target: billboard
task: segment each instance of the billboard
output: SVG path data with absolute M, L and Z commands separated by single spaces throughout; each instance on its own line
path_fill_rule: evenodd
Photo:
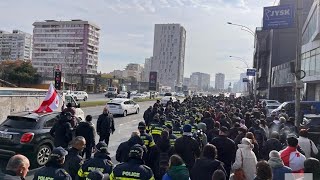
M 255 76 L 256 70 L 257 69 L 247 69 L 247 76 Z
M 278 6 L 264 7 L 263 20 L 263 30 L 274 29 L 286 28 L 290 28 L 293 27 L 294 23 L 294 6 L 290 5 L 280 5 Z
M 156 91 L 157 89 L 157 72 L 150 72 L 149 77 L 149 91 Z

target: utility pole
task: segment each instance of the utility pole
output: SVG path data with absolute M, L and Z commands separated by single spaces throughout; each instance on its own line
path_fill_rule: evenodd
M 301 12 L 302 4 L 302 0 L 296 0 L 296 15 L 295 13 L 296 18 L 297 36 L 296 54 L 295 69 L 295 123 L 296 127 L 299 127 L 300 125 L 300 90 L 302 82 L 301 81 L 301 27 L 300 23 L 302 23 L 301 18 L 302 13 Z

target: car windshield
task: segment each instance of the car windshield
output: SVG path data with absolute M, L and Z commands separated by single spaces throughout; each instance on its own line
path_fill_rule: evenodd
M 2 126 L 10 128 L 19 129 L 35 129 L 37 124 L 37 121 L 35 119 L 23 117 L 13 116 L 8 116 L 8 117 L 4 123 L 0 125 Z
M 268 109 L 276 109 L 280 106 L 267 106 Z
M 115 91 L 115 88 L 111 87 L 110 88 L 109 86 L 108 91 Z
M 278 101 L 272 100 L 267 100 L 267 103 L 271 103 L 270 104 L 274 103 L 278 103 Z

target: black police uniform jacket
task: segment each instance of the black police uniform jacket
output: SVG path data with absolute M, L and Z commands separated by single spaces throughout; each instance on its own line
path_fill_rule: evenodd
M 81 167 L 78 172 L 78 177 L 79 175 L 80 179 L 88 176 L 89 173 L 96 170 L 101 172 L 104 174 L 111 174 L 113 167 L 113 163 L 112 165 L 111 159 L 107 154 L 98 152 L 94 154 L 94 158 L 90 159 L 84 163 Z
M 5 174 L 1 174 L 0 172 L 0 180 L 24 180 L 24 178 L 17 176 L 15 172 L 11 171 L 8 171 L 8 170 L 3 173 Z
M 148 166 L 144 165 L 143 161 L 138 159 L 134 159 L 130 158 L 128 161 L 128 162 L 118 164 L 114 169 L 111 175 L 110 176 L 110 180 L 125 180 L 130 179 L 149 180 L 154 180 L 154 178 L 152 170 Z
M 70 148 L 72 149 L 69 149 L 68 156 L 67 154 L 66 159 L 64 165 L 64 169 L 69 173 L 73 180 L 74 179 L 75 179 L 77 175 L 78 171 L 80 168 L 83 162 L 83 158 L 80 155 L 80 151 L 74 148 Z
M 42 168 L 35 173 L 33 180 L 38 180 L 44 178 L 42 179 L 51 180 L 72 180 L 71 176 L 67 173 L 67 171 L 63 169 L 61 165 L 60 166 L 57 162 L 51 161 L 50 161 L 44 166 L 46 167 Z
M 94 125 L 90 122 L 80 122 L 76 129 L 76 136 L 83 136 L 85 138 L 86 142 L 86 146 L 87 148 L 91 148 L 95 146 L 95 130 Z
M 132 136 L 128 141 L 124 142 L 123 142 L 119 145 L 117 150 L 116 153 L 116 160 L 119 162 L 124 162 L 128 161 L 129 157 L 128 157 L 131 147 L 135 145 L 136 144 L 140 144 L 138 145 L 144 146 L 144 143 L 142 139 L 138 136 Z
M 115 131 L 115 129 L 113 115 L 109 113 L 107 114 L 102 114 L 98 117 L 97 124 L 97 129 L 96 127 L 97 132 L 100 136 L 101 137 L 109 136 L 111 132 Z

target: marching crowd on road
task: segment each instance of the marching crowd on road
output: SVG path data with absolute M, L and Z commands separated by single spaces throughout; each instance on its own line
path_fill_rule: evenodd
M 203 97 L 188 97 L 182 101 L 173 102 L 172 99 L 164 106 L 158 101 L 144 112 L 143 118 L 137 127 L 137 131 L 132 133 L 130 138 L 119 145 L 116 154 L 116 160 L 120 163 L 115 165 L 112 163 L 108 149 L 110 134 L 114 134 L 115 128 L 113 117 L 105 107 L 103 113 L 99 116 L 96 127 L 92 122 L 92 116 L 88 115 L 85 122 L 75 124 L 73 119 L 74 111 L 71 107 L 64 109 L 60 120 L 53 127 L 50 132 L 54 139 L 55 146 L 46 165 L 35 173 L 34 180 L 100 180 L 104 179 L 119 180 L 219 180 L 264 180 L 307 179 L 307 175 L 311 175 L 313 179 L 320 180 L 320 163 L 317 158 L 318 150 L 313 141 L 308 138 L 308 129 L 300 129 L 294 125 L 294 117 L 288 117 L 284 109 L 280 114 L 273 114 L 269 117 L 265 116 L 263 105 L 254 101 L 248 97 L 228 98 L 217 96 L 209 96 Z M 9 160 L 5 174 L 0 175 L 0 179 L 7 180 L 22 179 L 26 176 L 30 164 L 28 159 L 21 155 L 15 155 Z M 100 138 L 98 143 L 94 142 L 96 132 Z

